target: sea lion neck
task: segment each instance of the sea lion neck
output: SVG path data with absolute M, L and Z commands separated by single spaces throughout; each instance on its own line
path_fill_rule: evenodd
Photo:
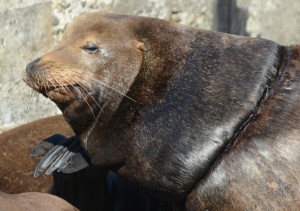
M 93 114 L 90 109 L 86 109 L 86 105 L 81 102 L 81 103 L 75 101 L 67 104 L 59 103 L 55 103 L 62 112 L 64 118 L 68 123 L 76 135 L 76 136 L 80 137 L 87 132 L 92 125 L 93 123 L 94 122 L 90 120 L 92 120 L 96 118 L 94 113 L 99 114 L 100 110 L 98 107 L 94 106 L 93 110 Z M 82 117 L 84 116 L 85 118 Z

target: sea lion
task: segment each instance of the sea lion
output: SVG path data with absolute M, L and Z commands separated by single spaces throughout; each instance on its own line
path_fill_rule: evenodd
M 216 209 L 238 210 L 243 209 L 286 209 L 295 210 L 300 208 L 300 173 L 299 169 L 300 155 L 300 97 L 300 65 L 300 46 L 285 47 L 269 40 L 243 37 L 198 29 L 158 19 L 131 16 L 95 13 L 83 14 L 68 26 L 60 45 L 57 49 L 28 64 L 23 80 L 30 86 L 55 102 L 72 128 L 91 158 L 92 164 L 112 169 L 128 181 L 161 198 L 174 203 L 174 209 L 193 210 Z
M 78 211 L 78 209 L 74 207 L 73 206 L 62 199 L 56 196 L 50 194 L 33 192 L 29 192 L 18 194 L 7 194 L 0 191 L 0 211 L 6 211 L 10 210 L 17 211 L 23 211 L 27 210 L 36 211 L 41 211 L 45 210 L 52 211 Z
M 71 204 L 81 210 L 108 210 L 108 193 L 106 190 L 106 183 L 108 171 L 102 168 L 96 168 L 92 166 L 81 171 L 83 162 L 78 162 L 78 156 L 72 158 L 76 163 L 76 172 L 71 174 L 65 174 L 58 172 L 54 172 L 52 177 L 33 178 L 34 169 L 37 165 L 39 160 L 28 156 L 31 149 L 34 145 L 34 150 L 40 145 L 40 141 L 45 139 L 42 143 L 46 141 L 55 139 L 56 143 L 52 145 L 45 145 L 43 149 L 38 150 L 31 151 L 31 156 L 43 155 L 42 150 L 45 149 L 46 154 L 47 148 L 56 146 L 62 141 L 67 145 L 69 139 L 73 138 L 74 133 L 61 115 L 37 120 L 20 126 L 4 132 L 0 136 L 0 186 L 0 190 L 6 193 L 0 194 L 0 210 L 13 210 L 17 207 L 23 206 L 17 202 L 12 207 L 10 201 L 6 201 L 6 196 L 14 200 L 26 199 L 27 196 L 30 198 L 29 202 L 36 197 L 36 205 L 40 206 L 44 205 L 43 210 L 50 208 L 55 206 L 48 207 L 46 201 L 47 195 L 40 195 L 37 193 L 27 193 L 30 192 L 38 192 L 49 193 L 58 196 Z M 60 202 L 53 197 L 49 196 L 49 202 Z M 67 138 L 61 135 L 53 135 L 55 133 L 61 133 L 70 138 Z M 68 172 L 75 166 L 69 165 Z M 22 195 L 6 195 L 9 194 L 21 194 Z M 46 139 L 50 134 L 52 137 Z M 57 208 L 53 210 L 59 210 L 59 206 Z M 10 209 L 6 207 L 11 205 Z M 24 194 L 26 197 L 22 197 Z
M 29 202 L 35 198 L 37 206 L 43 206 L 43 210 L 48 209 L 59 210 L 59 207 L 51 208 L 55 205 L 48 206 L 48 202 L 61 202 L 57 198 L 41 194 L 27 192 L 37 192 L 50 193 L 64 199 L 81 210 L 107 210 L 108 205 L 108 194 L 106 190 L 107 170 L 100 168 L 91 167 L 78 171 L 72 174 L 63 174 L 55 171 L 53 175 L 54 180 L 50 177 L 33 178 L 33 173 L 34 169 L 37 164 L 39 159 L 34 159 L 28 156 L 29 153 L 33 146 L 37 147 L 36 145 L 42 140 L 49 136 L 61 140 L 63 136 L 53 136 L 54 133 L 61 133 L 67 136 L 72 136 L 74 133 L 61 115 L 42 119 L 28 123 L 4 132 L 0 136 L 0 186 L 0 190 L 6 193 L 0 194 L 0 210 L 11 210 L 21 209 L 22 205 L 17 201 L 22 200 L 26 200 L 27 196 L 30 198 Z M 17 200 L 13 206 L 10 202 L 12 200 Z M 38 150 L 30 155 L 38 155 Z M 77 162 L 75 167 L 82 164 L 82 162 Z M 21 194 L 22 195 L 7 195 L 10 194 Z M 11 205 L 10 209 L 6 207 Z M 40 155 L 43 152 L 39 151 Z
M 61 133 L 67 136 L 74 134 L 73 132 L 61 115 L 42 119 L 28 123 L 4 132 L 0 134 L 0 190 L 6 193 L 14 194 L 24 192 L 48 192 L 52 185 L 52 181 L 50 177 L 44 177 L 39 179 L 35 179 L 32 177 L 33 171 L 38 162 L 38 159 L 33 159 L 28 156 L 29 152 L 32 148 L 34 146 L 42 140 L 55 133 Z

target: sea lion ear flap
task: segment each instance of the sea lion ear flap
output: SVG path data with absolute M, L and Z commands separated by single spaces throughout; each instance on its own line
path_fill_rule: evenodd
M 137 41 L 136 46 L 136 48 L 142 51 L 146 52 L 147 50 L 147 48 L 144 43 Z

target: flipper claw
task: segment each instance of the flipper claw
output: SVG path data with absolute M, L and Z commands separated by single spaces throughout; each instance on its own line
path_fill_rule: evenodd
M 83 148 L 81 146 L 78 138 L 75 136 L 68 138 L 61 135 L 57 134 L 46 139 L 40 143 L 36 145 L 30 153 L 30 155 L 35 157 L 40 156 L 44 156 L 42 160 L 38 164 L 34 172 L 34 177 L 39 177 L 42 173 L 42 172 L 46 170 L 45 174 L 46 176 L 50 175 L 55 171 L 66 173 L 71 173 L 76 172 L 89 166 L 89 159 Z

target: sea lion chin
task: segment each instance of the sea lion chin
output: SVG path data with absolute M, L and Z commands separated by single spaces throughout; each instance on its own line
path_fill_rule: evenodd
M 191 210 L 218 209 L 254 209 L 258 205 L 262 209 L 286 207 L 292 209 L 299 207 L 299 196 L 300 172 L 292 169 L 297 169 L 300 161 L 300 123 L 300 100 L 300 70 L 300 46 L 285 47 L 268 40 L 235 36 L 216 32 L 197 29 L 158 19 L 130 16 L 95 13 L 82 15 L 69 25 L 58 48 L 27 66 L 24 80 L 31 87 L 47 96 L 56 103 L 73 129 L 91 158 L 93 164 L 113 169 L 128 181 L 161 198 L 175 202 L 180 207 Z M 280 192 L 280 201 L 275 193 Z

